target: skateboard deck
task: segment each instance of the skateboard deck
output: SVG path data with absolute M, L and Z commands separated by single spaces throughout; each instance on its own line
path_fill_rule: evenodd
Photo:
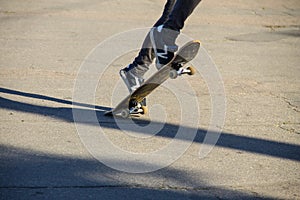
M 137 89 L 132 93 L 122 100 L 116 107 L 111 110 L 106 112 L 104 116 L 111 116 L 121 114 L 122 117 L 127 118 L 131 114 L 139 114 L 137 113 L 143 114 L 147 113 L 147 108 L 140 105 L 144 98 L 150 94 L 154 90 L 169 78 L 175 79 L 178 75 L 187 74 L 192 75 L 195 73 L 195 69 L 192 67 L 184 68 L 185 65 L 193 59 L 194 59 L 198 52 L 200 47 L 200 41 L 196 40 L 191 40 L 193 41 L 188 42 L 178 50 L 174 57 L 171 61 L 156 72 Z M 129 107 L 129 102 L 136 102 L 136 105 L 139 105 L 140 112 L 136 113 L 131 111 L 128 107 Z

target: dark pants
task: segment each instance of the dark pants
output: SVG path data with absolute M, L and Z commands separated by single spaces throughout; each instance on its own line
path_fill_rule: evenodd
M 164 27 L 170 29 L 180 32 L 180 31 L 184 26 L 184 21 L 188 18 L 195 8 L 200 2 L 202 0 L 167 0 L 162 15 L 159 19 L 153 26 L 154 27 L 160 26 L 160 25 L 164 24 Z M 143 77 L 146 72 L 147 72 L 155 57 L 150 38 L 148 33 L 144 41 L 141 49 L 138 55 L 134 60 L 132 64 L 132 68 L 131 72 L 140 77 Z

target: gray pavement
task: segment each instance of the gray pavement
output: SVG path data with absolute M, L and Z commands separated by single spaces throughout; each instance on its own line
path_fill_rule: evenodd
M 82 76 L 76 76 L 83 61 L 92 49 L 113 35 L 139 28 L 150 27 L 162 11 L 163 1 L 158 0 L 146 1 L 134 0 L 122 1 L 116 0 L 20 1 L 14 0 L 8 1 L 0 0 L 0 122 L 0 199 L 267 199 L 300 199 L 299 187 L 300 183 L 300 117 L 299 113 L 300 99 L 300 47 L 300 4 L 298 0 L 281 1 L 277 0 L 230 1 L 204 0 L 189 19 L 182 33 L 199 40 L 216 65 L 224 83 L 226 98 L 226 119 L 222 134 L 212 151 L 204 158 L 200 159 L 198 154 L 210 122 L 211 106 L 209 89 L 200 73 L 186 79 L 196 92 L 185 94 L 199 101 L 200 116 L 198 125 L 181 124 L 176 107 L 176 100 L 165 87 L 161 87 L 149 97 L 149 106 L 162 103 L 166 116 L 166 121 L 157 120 L 154 110 L 151 115 L 134 119 L 136 123 L 145 126 L 150 123 L 154 127 L 163 127 L 162 131 L 153 136 L 150 131 L 131 127 L 129 120 L 120 120 L 129 136 L 125 134 L 113 119 L 104 117 L 103 113 L 112 106 L 112 92 L 119 80 L 118 70 L 130 61 L 137 52 L 130 50 L 127 54 L 118 57 L 111 63 L 101 60 L 94 61 L 100 65 L 109 65 L 97 86 L 94 101 L 76 102 L 73 97 L 75 83 L 80 78 L 88 84 L 99 75 L 93 71 L 86 70 Z M 111 152 L 100 151 L 96 156 L 91 154 L 91 147 L 85 146 L 79 136 L 77 123 L 84 127 L 88 138 L 94 130 L 103 130 L 109 140 L 121 149 L 138 154 L 153 152 L 172 142 L 177 130 L 181 127 L 197 133 L 193 142 L 176 161 L 166 167 L 160 164 L 169 157 L 161 155 L 161 160 L 148 160 L 143 163 L 131 158 L 109 156 Z M 129 173 L 116 170 L 99 162 L 96 158 L 121 166 L 160 168 L 148 173 Z M 94 105 L 99 123 L 84 117 L 75 123 L 72 108 L 86 116 L 94 112 Z M 120 83 L 121 96 L 127 94 L 124 86 Z M 188 139 L 178 138 L 178 144 L 188 143 Z M 111 46 L 107 55 L 111 55 L 114 49 L 121 46 Z M 147 77 L 155 70 L 153 66 Z M 140 42 L 141 37 L 133 38 Z M 83 94 L 90 92 L 83 90 Z

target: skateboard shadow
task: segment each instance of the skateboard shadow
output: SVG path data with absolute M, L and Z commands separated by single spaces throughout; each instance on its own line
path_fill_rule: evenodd
M 80 120 L 76 119 L 76 123 L 80 123 L 95 126 L 99 126 L 110 129 L 121 130 L 114 118 L 104 116 L 105 112 L 110 110 L 111 108 L 103 106 L 98 106 L 66 100 L 56 98 L 43 95 L 21 92 L 4 88 L 0 88 L 0 93 L 10 95 L 14 95 L 31 98 L 55 102 L 68 105 L 76 105 L 76 108 L 68 107 L 53 107 L 37 105 L 18 101 L 2 97 L 0 97 L 0 108 L 11 111 L 11 113 L 15 111 L 40 115 L 58 120 L 61 120 L 67 122 L 74 123 L 73 111 L 79 112 L 83 116 L 89 116 L 93 113 L 96 113 L 97 119 L 97 123 L 93 120 L 87 118 L 83 118 Z M 299 145 L 251 137 L 238 135 L 233 133 L 222 132 L 216 144 L 218 146 L 231 149 L 274 157 L 298 161 L 300 161 L 300 147 Z M 178 124 L 156 122 L 151 121 L 151 123 L 163 128 L 154 136 L 157 137 L 174 138 L 177 131 L 180 127 Z M 192 142 L 202 143 L 206 135 L 207 130 L 199 128 L 195 128 L 183 127 L 197 132 L 196 136 Z M 137 130 L 135 126 L 125 126 L 121 129 L 147 135 L 153 135 L 152 131 L 148 129 L 141 129 Z M 149 120 L 134 117 L 133 122 L 141 126 L 145 126 L 149 124 Z

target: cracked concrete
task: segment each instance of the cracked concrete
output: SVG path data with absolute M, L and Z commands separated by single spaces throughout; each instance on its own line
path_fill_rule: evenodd
M 298 109 L 298 106 L 293 104 L 290 100 L 284 97 L 282 97 L 287 104 L 288 104 L 290 108 L 297 112 L 300 112 Z
M 299 59 L 300 51 L 300 5 L 298 0 L 281 0 L 223 1 L 211 0 L 203 1 L 188 20 L 183 33 L 193 38 L 201 40 L 202 45 L 216 64 L 224 83 L 226 98 L 226 119 L 222 134 L 211 152 L 204 159 L 199 159 L 199 151 L 209 126 L 212 108 L 210 89 L 200 73 L 185 79 L 194 87 L 195 93 L 179 89 L 177 91 L 196 97 L 199 104 L 200 115 L 198 125 L 190 127 L 186 124 L 180 125 L 178 103 L 166 88 L 161 87 L 148 98 L 150 108 L 157 104 L 162 104 L 166 115 L 166 121 L 157 120 L 151 115 L 134 119 L 137 124 L 144 126 L 153 122 L 158 127 L 163 126 L 162 131 L 154 135 L 149 131 L 127 127 L 126 131 L 120 129 L 114 120 L 104 117 L 103 113 L 112 106 L 112 92 L 119 80 L 118 70 L 132 60 L 138 51 L 134 50 L 114 59 L 97 85 L 94 102 L 77 102 L 73 100 L 74 86 L 81 63 L 93 48 L 113 35 L 129 30 L 151 26 L 160 14 L 164 2 L 160 0 L 143 1 L 137 0 L 87 0 L 51 1 L 33 0 L 25 1 L 0 1 L 0 170 L 0 199 L 163 199 L 300 199 L 299 189 L 300 183 L 300 119 L 299 112 L 300 100 Z M 100 127 L 113 144 L 126 151 L 149 153 L 160 149 L 174 141 L 174 134 L 181 126 L 196 131 L 196 138 L 179 159 L 167 166 L 160 165 L 160 161 L 166 158 L 161 155 L 161 160 L 146 160 L 144 164 L 124 158 L 106 157 L 108 150 L 100 151 L 99 155 L 117 165 L 162 167 L 158 170 L 150 173 L 128 173 L 112 169 L 93 157 L 80 139 L 75 126 L 72 107 L 88 114 L 96 110 L 97 122 L 84 117 L 79 123 L 85 126 L 86 136 Z M 98 74 L 87 70 L 83 77 L 88 85 L 92 79 L 98 78 Z M 128 45 L 133 41 L 144 39 L 137 36 L 124 42 Z M 107 50 L 108 56 L 113 55 L 115 46 L 110 46 Z M 120 93 L 127 92 L 120 81 Z M 108 63 L 100 59 L 99 67 Z M 186 144 L 187 140 L 181 139 L 178 144 Z M 153 112 L 161 114 L 161 107 Z M 154 66 L 146 77 L 155 71 Z M 122 124 L 128 125 L 129 121 L 123 120 Z M 90 91 L 81 90 L 83 94 Z

